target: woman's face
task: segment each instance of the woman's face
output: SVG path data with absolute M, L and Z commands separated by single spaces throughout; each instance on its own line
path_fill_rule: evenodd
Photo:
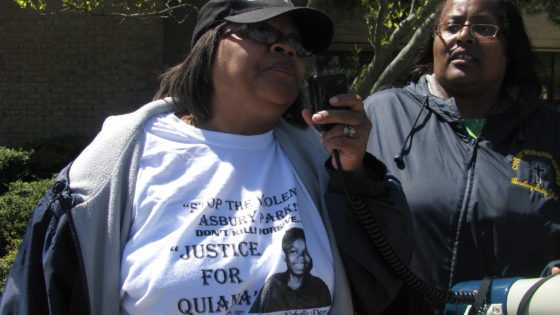
M 296 239 L 292 244 L 287 250 L 286 261 L 287 267 L 291 274 L 295 275 L 300 276 L 307 274 L 310 270 L 311 262 L 311 258 L 307 249 L 305 241 L 302 239 Z
M 267 45 L 250 38 L 242 33 L 238 34 L 234 33 L 225 37 L 219 44 L 213 68 L 214 101 L 225 103 L 237 103 L 235 110 L 240 113 L 263 115 L 270 117 L 280 117 L 295 100 L 304 79 L 305 69 L 303 57 L 297 54 L 293 46 L 284 38 L 273 44 Z M 263 23 L 287 36 L 299 37 L 299 32 L 290 18 L 286 16 L 280 16 Z
M 498 0 L 449 0 L 445 4 L 438 24 L 447 23 L 455 23 L 463 25 L 480 24 L 490 24 L 498 26 L 498 35 L 493 38 L 472 37 L 470 27 L 465 26 L 454 37 L 444 38 L 435 33 L 433 49 L 434 55 L 434 72 L 436 79 L 448 93 L 475 93 L 489 88 L 499 90 L 506 72 L 507 58 L 504 40 L 500 33 L 498 14 Z

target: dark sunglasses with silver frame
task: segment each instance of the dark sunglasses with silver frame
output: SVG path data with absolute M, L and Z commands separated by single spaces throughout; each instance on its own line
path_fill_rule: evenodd
M 457 36 L 461 32 L 464 27 L 468 27 L 472 36 L 479 38 L 494 38 L 498 33 L 499 29 L 497 25 L 489 24 L 470 24 L 448 23 L 445 23 L 436 25 L 436 33 L 440 36 L 446 39 L 451 38 Z
M 237 24 L 235 25 L 224 33 L 224 37 L 234 34 L 238 34 L 242 37 L 246 37 L 258 42 L 269 46 L 282 40 L 286 40 L 294 49 L 299 56 L 304 57 L 308 57 L 313 54 L 305 48 L 301 42 L 301 40 L 294 36 L 289 35 L 285 35 L 280 31 L 265 23 L 257 23 L 255 24 Z

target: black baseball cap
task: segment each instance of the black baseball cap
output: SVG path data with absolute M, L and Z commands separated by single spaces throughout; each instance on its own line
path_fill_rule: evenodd
M 210 0 L 199 10 L 198 19 L 191 41 L 191 47 L 208 30 L 214 27 L 224 21 L 241 24 L 249 24 L 262 22 L 283 14 L 289 15 L 296 25 L 302 37 L 302 45 L 310 52 L 315 53 L 327 49 L 331 42 L 333 35 L 333 22 L 326 14 L 319 10 L 305 7 L 295 7 L 290 0 Z

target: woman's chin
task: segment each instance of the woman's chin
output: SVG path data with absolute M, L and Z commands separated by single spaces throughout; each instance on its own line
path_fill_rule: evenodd
M 448 84 L 449 85 L 456 87 L 464 86 L 468 86 L 472 84 L 476 84 L 478 82 L 478 78 L 476 75 L 459 71 L 453 71 L 455 72 L 447 76 L 445 80 Z

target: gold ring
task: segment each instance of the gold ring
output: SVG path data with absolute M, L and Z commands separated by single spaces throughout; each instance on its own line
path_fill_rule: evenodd
M 356 135 L 356 129 L 353 127 L 349 125 L 345 125 L 343 130 L 344 134 L 345 137 L 352 138 Z

